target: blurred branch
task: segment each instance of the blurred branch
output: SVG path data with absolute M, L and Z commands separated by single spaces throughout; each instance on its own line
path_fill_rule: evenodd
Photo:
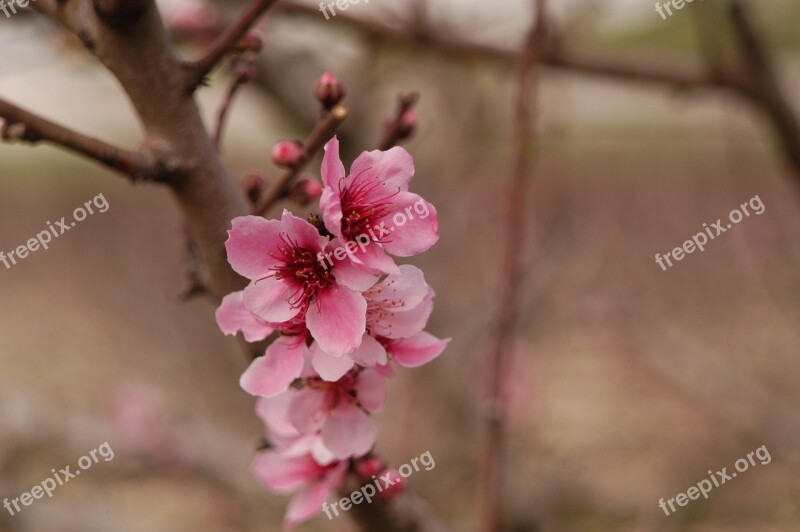
M 709 88 L 717 87 L 740 88 L 745 81 L 736 73 L 728 71 L 720 74 L 710 73 L 701 68 L 688 68 L 677 65 L 656 65 L 651 59 L 633 60 L 622 60 L 599 57 L 566 49 L 554 38 L 542 51 L 540 63 L 552 67 L 592 75 L 627 81 L 667 84 L 683 88 Z M 513 50 L 441 35 L 434 32 L 425 32 L 416 27 L 398 29 L 381 23 L 365 20 L 340 12 L 336 16 L 337 23 L 346 25 L 361 32 L 374 39 L 402 44 L 416 44 L 453 57 L 480 58 L 505 62 L 511 64 L 516 60 L 517 52 Z M 318 8 L 297 3 L 291 0 L 282 0 L 275 10 L 319 18 Z
M 794 111 L 784 95 L 764 43 L 752 20 L 751 14 L 745 4 L 739 0 L 730 0 L 729 4 L 731 21 L 743 59 L 744 67 L 750 79 L 746 93 L 756 104 L 762 108 L 772 124 L 782 148 L 783 154 L 794 170 L 796 176 L 800 179 L 800 126 Z
M 261 15 L 265 13 L 277 0 L 253 0 L 237 21 L 230 26 L 213 42 L 203 57 L 189 65 L 190 71 L 190 76 L 188 88 L 190 92 L 194 91 L 217 65 L 225 55 L 229 53 Z
M 166 180 L 165 172 L 154 155 L 145 151 L 130 151 L 114 146 L 103 141 L 77 132 L 48 120 L 23 109 L 3 99 L 0 99 L 0 115 L 5 121 L 0 132 L 2 139 L 8 141 L 17 140 L 32 143 L 47 141 L 90 158 L 110 168 L 130 177 L 134 181 L 139 180 L 162 181 Z
M 499 312 L 494 333 L 494 347 L 488 358 L 488 392 L 485 406 L 486 410 L 487 439 L 482 467 L 482 476 L 479 488 L 479 530 L 494 532 L 499 530 L 500 521 L 499 510 L 502 461 L 507 420 L 507 398 L 504 384 L 508 376 L 508 362 L 513 343 L 522 279 L 522 243 L 526 241 L 524 231 L 526 212 L 525 200 L 531 175 L 529 149 L 533 139 L 532 124 L 536 118 L 536 100 L 538 93 L 537 68 L 543 56 L 547 37 L 546 0 L 533 0 L 535 17 L 523 48 L 518 59 L 516 92 L 514 100 L 514 166 L 512 178 L 508 190 L 505 234 L 505 250 L 500 267 L 501 291 L 499 301 Z
M 322 116 L 304 143 L 305 149 L 308 155 L 304 163 L 284 171 L 266 193 L 253 208 L 253 214 L 264 215 L 276 202 L 284 197 L 288 191 L 288 186 L 311 159 L 333 135 L 343 121 L 347 118 L 349 111 L 344 105 L 337 105 Z

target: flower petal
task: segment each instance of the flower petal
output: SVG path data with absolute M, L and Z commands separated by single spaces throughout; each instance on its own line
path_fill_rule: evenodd
M 322 236 L 316 228 L 306 220 L 296 216 L 286 209 L 284 209 L 281 219 L 281 229 L 295 243 L 300 247 L 316 253 L 323 250 L 329 239 Z
M 330 382 L 334 382 L 338 380 L 350 370 L 354 365 L 353 359 L 347 355 L 342 355 L 336 356 L 323 350 L 315 343 L 311 349 L 313 355 L 312 362 L 312 366 L 322 379 Z
M 394 147 L 387 151 L 374 150 L 360 154 L 351 166 L 350 174 L 354 182 L 362 176 L 380 181 L 385 188 L 407 190 L 409 182 L 414 174 L 414 164 L 412 156 L 402 147 Z
M 321 175 L 324 185 L 338 191 L 339 181 L 345 177 L 345 169 L 339 154 L 339 142 L 336 135 L 324 145 L 324 154 L 321 169 Z
M 313 337 L 322 349 L 332 354 L 349 353 L 359 345 L 366 328 L 366 312 L 367 304 L 362 294 L 341 286 L 334 286 L 323 289 L 311 304 L 307 311 L 306 318 L 307 327 Z
M 326 395 L 324 391 L 312 389 L 305 389 L 295 393 L 289 405 L 288 414 L 289 421 L 295 426 L 295 428 L 303 434 L 312 434 L 318 431 L 325 421 L 327 417 L 327 413 L 323 408 L 325 403 Z
M 396 362 L 402 366 L 410 368 L 418 367 L 425 364 L 438 357 L 444 350 L 450 339 L 441 340 L 429 333 L 423 331 L 409 338 L 393 341 L 389 347 L 389 350 Z
M 290 302 L 295 289 L 285 282 L 274 277 L 267 277 L 253 281 L 245 288 L 243 300 L 248 310 L 263 320 L 273 323 L 280 323 L 288 321 L 299 313 L 300 309 L 293 306 Z
M 364 370 L 358 376 L 355 386 L 358 400 L 362 407 L 368 411 L 374 413 L 380 411 L 385 403 L 387 392 L 386 382 L 384 377 L 374 370 Z
M 302 370 L 304 359 L 304 346 L 302 341 L 298 341 L 298 337 L 288 337 L 282 336 L 272 343 L 267 349 L 265 355 L 254 360 L 241 377 L 239 386 L 252 395 L 263 397 L 271 397 L 286 391 L 293 380 L 299 377 Z
M 361 345 L 348 355 L 351 358 L 360 365 L 366 367 L 373 367 L 376 365 L 387 363 L 387 354 L 385 348 L 373 337 L 365 333 L 362 339 Z
M 239 331 L 243 332 L 245 340 L 249 342 L 256 342 L 264 339 L 272 333 L 273 329 L 262 320 L 253 315 L 244 305 L 243 296 L 243 291 L 239 291 L 230 293 L 224 297 L 221 304 L 215 312 L 215 317 L 218 325 L 224 334 L 229 335 L 234 335 Z
M 401 192 L 393 199 L 397 209 L 383 218 L 388 227 L 393 228 L 391 236 L 382 243 L 387 252 L 395 256 L 408 257 L 424 252 L 438 241 L 438 215 L 435 207 L 416 194 L 408 192 Z
M 374 424 L 370 418 L 364 411 L 352 404 L 345 404 L 331 411 L 322 429 L 322 437 L 326 447 L 331 451 L 336 458 L 341 459 L 365 455 L 373 446 L 376 438 L 376 430 Z
M 270 268 L 278 261 L 268 252 L 279 244 L 280 223 L 276 220 L 267 220 L 258 216 L 244 216 L 233 219 L 232 228 L 228 233 L 228 238 L 225 244 L 228 261 L 236 272 L 245 277 L 251 279 L 259 278 L 269 272 Z
M 267 488 L 278 493 L 288 493 L 299 489 L 315 479 L 318 474 L 320 467 L 309 454 L 295 457 L 288 457 L 271 450 L 267 450 L 257 453 L 251 465 L 251 471 Z

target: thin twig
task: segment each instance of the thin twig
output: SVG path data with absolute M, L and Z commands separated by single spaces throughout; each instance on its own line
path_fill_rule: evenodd
M 128 176 L 133 180 L 141 180 L 164 181 L 166 172 L 152 154 L 141 151 L 131 151 L 117 147 L 98 139 L 77 132 L 34 114 L 0 98 L 0 115 L 5 121 L 2 131 L 2 139 L 7 140 L 18 140 L 33 143 L 44 141 L 58 145 L 97 161 L 110 168 Z
M 511 181 L 508 191 L 504 251 L 503 259 L 500 265 L 503 283 L 499 300 L 499 312 L 494 333 L 494 347 L 488 359 L 488 393 L 486 401 L 486 413 L 487 437 L 482 473 L 479 502 L 481 508 L 479 530 L 486 532 L 496 532 L 499 528 L 500 472 L 502 465 L 506 419 L 506 395 L 504 383 L 508 376 L 509 352 L 513 343 L 514 326 L 518 315 L 518 302 L 522 280 L 522 242 L 525 242 L 524 223 L 530 214 L 526 212 L 525 199 L 531 172 L 529 168 L 531 161 L 528 153 L 533 135 L 531 124 L 535 117 L 537 90 L 536 73 L 544 50 L 547 29 L 545 0 L 534 0 L 535 18 L 523 49 L 519 55 L 516 93 L 514 102 L 514 167 Z
M 249 79 L 245 76 L 235 76 L 231 81 L 231 83 L 220 107 L 217 114 L 217 121 L 213 137 L 213 141 L 218 151 L 221 151 L 222 134 L 228 111 L 237 92 Z
M 388 150 L 404 137 L 404 133 L 402 125 L 403 118 L 407 111 L 411 110 L 419 99 L 419 93 L 415 92 L 409 92 L 400 95 L 397 108 L 394 114 L 386 123 L 383 137 L 379 143 L 377 149 L 380 150 Z
M 204 79 L 216 66 L 226 54 L 230 52 L 261 15 L 265 13 L 278 0 L 253 0 L 237 21 L 230 26 L 211 44 L 205 55 L 190 65 L 190 77 L 188 89 L 193 92 L 201 83 Z
M 253 214 L 262 215 L 277 201 L 284 197 L 288 190 L 288 186 L 291 182 L 300 172 L 314 155 L 332 136 L 341 124 L 347 117 L 349 113 L 348 109 L 343 105 L 336 105 L 332 110 L 324 115 L 318 122 L 304 143 L 305 148 L 308 155 L 304 164 L 285 170 L 266 193 L 259 201 L 253 209 Z

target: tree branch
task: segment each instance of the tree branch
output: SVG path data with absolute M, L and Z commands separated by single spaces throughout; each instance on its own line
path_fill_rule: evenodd
M 38 116 L 0 98 L 0 115 L 5 121 L 1 135 L 4 140 L 18 140 L 33 143 L 44 141 L 53 143 L 94 160 L 129 177 L 133 180 L 165 181 L 167 174 L 166 168 L 162 166 L 153 154 L 146 151 L 130 151 L 114 146 L 103 141 L 77 132 Z
M 524 233 L 525 220 L 531 214 L 525 211 L 525 200 L 530 179 L 530 158 L 528 153 L 533 136 L 531 126 L 534 119 L 538 88 L 536 79 L 537 67 L 543 56 L 547 37 L 546 0 L 534 0 L 535 18 L 523 49 L 519 55 L 517 71 L 517 84 L 514 107 L 514 166 L 512 178 L 508 189 L 505 236 L 505 251 L 500 267 L 500 277 L 503 281 L 499 303 L 499 311 L 494 336 L 494 348 L 488 357 L 488 391 L 485 407 L 485 418 L 487 429 L 487 437 L 482 466 L 479 502 L 479 531 L 494 532 L 500 529 L 499 505 L 501 489 L 501 472 L 507 419 L 505 382 L 508 376 L 508 361 L 513 340 L 514 328 L 518 313 L 518 302 L 522 281 L 522 242 L 526 241 Z
M 231 51 L 259 17 L 267 11 L 278 0 L 253 0 L 237 21 L 221 34 L 211 45 L 203 57 L 189 65 L 190 73 L 188 87 L 190 92 L 194 91 L 202 82 L 205 77 L 211 72 L 227 53 Z
M 288 186 L 312 158 L 332 136 L 341 124 L 347 117 L 349 113 L 348 109 L 343 105 L 336 105 L 332 110 L 322 116 L 304 143 L 308 156 L 305 163 L 284 171 L 266 193 L 253 208 L 253 214 L 262 215 L 288 192 Z

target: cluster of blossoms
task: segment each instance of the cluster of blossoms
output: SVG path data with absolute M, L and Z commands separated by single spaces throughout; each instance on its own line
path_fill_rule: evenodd
M 242 389 L 259 398 L 256 412 L 265 423 L 269 448 L 260 452 L 252 463 L 255 475 L 270 489 L 279 493 L 295 492 L 283 524 L 289 528 L 318 514 L 324 501 L 343 483 L 352 459 L 355 471 L 370 463 L 377 474 L 389 471 L 374 466 L 376 459 L 369 454 L 376 440 L 376 429 L 369 414 L 380 411 L 386 399 L 386 379 L 394 375 L 393 366 L 417 367 L 439 356 L 448 343 L 424 331 L 433 306 L 434 291 L 427 285 L 422 270 L 410 265 L 397 265 L 391 256 L 408 257 L 428 250 L 438 239 L 438 220 L 434 207 L 407 189 L 415 170 L 411 156 L 402 148 L 362 153 L 353 163 L 348 176 L 340 159 L 338 139 L 334 138 L 326 145 L 321 171 L 323 186 L 319 208 L 323 218 L 316 225 L 285 210 L 278 221 L 250 215 L 234 219 L 226 246 L 229 262 L 234 270 L 251 281 L 243 291 L 227 295 L 216 313 L 217 321 L 224 334 L 242 333 L 247 341 L 261 341 L 277 331 L 278 336 L 241 376 Z M 409 210 L 424 203 L 431 216 L 412 218 L 394 231 L 377 237 L 369 229 L 389 223 L 395 213 Z M 374 236 L 372 245 L 359 247 L 347 244 L 368 233 Z M 341 251 L 331 266 L 319 259 L 335 250 Z

